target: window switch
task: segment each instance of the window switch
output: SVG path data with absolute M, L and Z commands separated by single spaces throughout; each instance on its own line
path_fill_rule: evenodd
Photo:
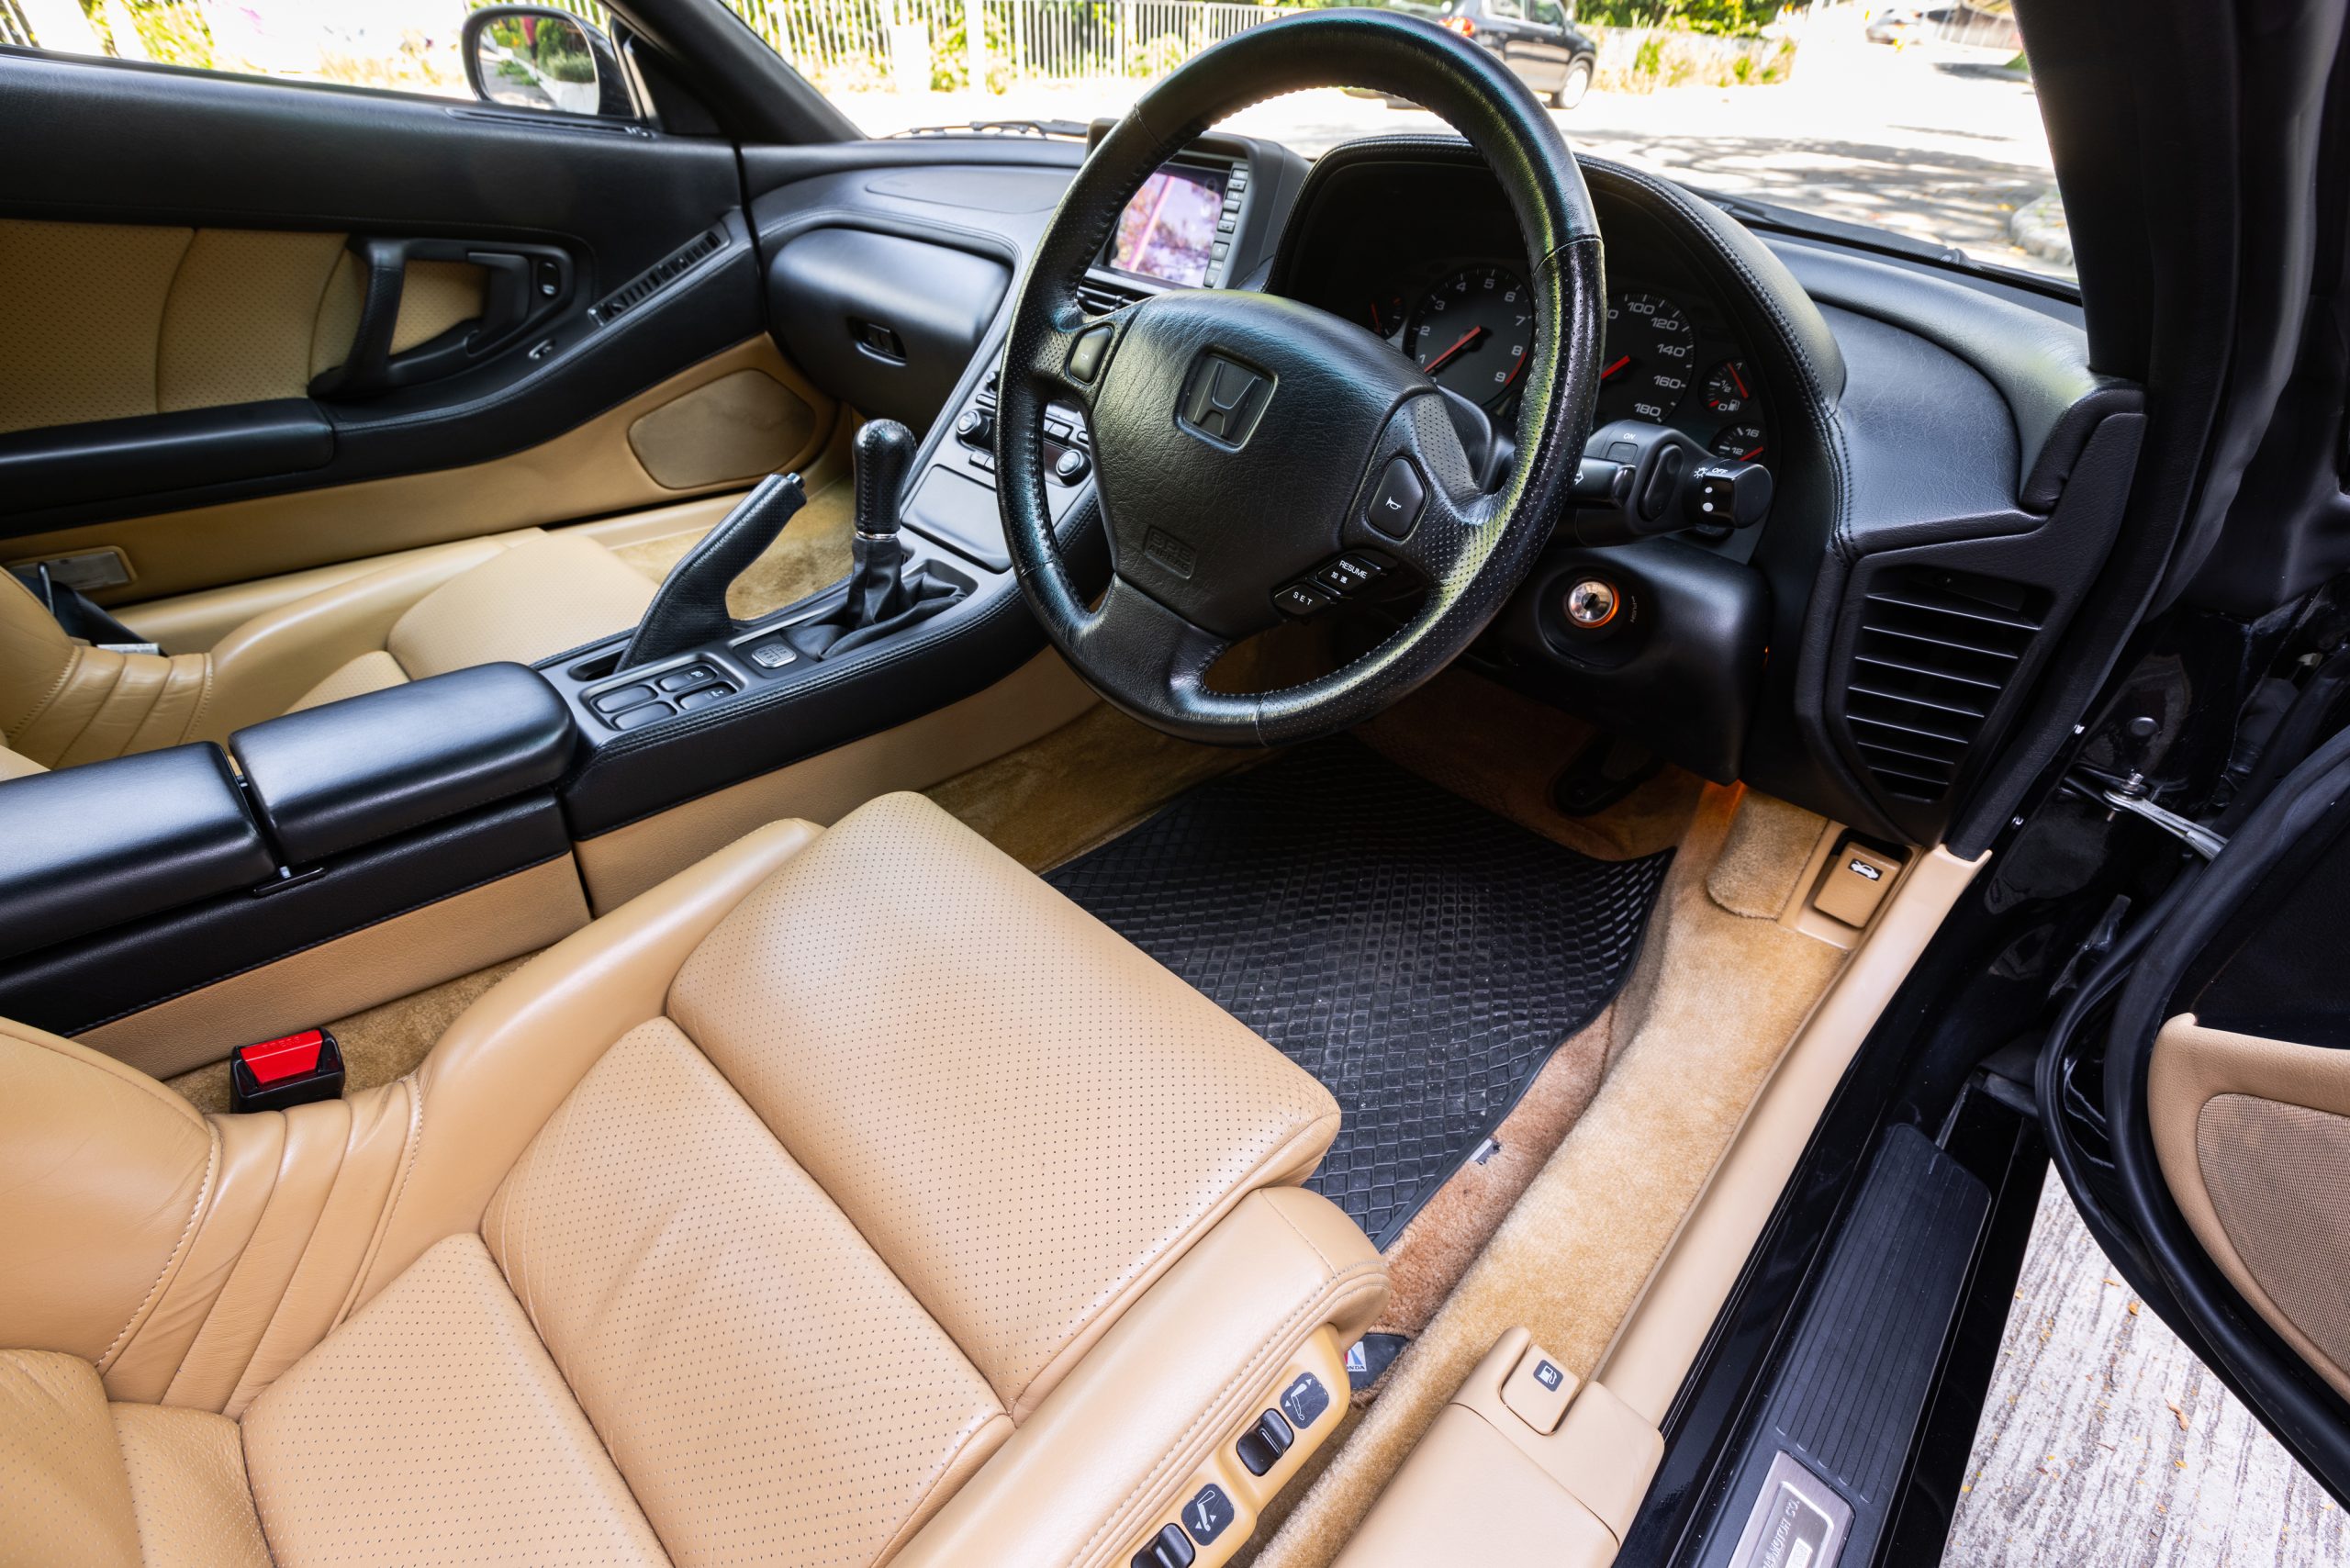
M 1131 1559 L 1131 1568 L 1190 1568 L 1196 1559 L 1196 1551 L 1192 1541 L 1180 1525 L 1170 1524 L 1164 1527 L 1153 1540 Z
M 1267 1408 L 1257 1421 L 1237 1442 L 1236 1453 L 1251 1475 L 1264 1476 L 1291 1448 L 1294 1439 L 1292 1430 L 1278 1411 Z

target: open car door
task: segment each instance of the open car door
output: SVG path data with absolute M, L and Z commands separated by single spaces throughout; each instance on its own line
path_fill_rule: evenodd
M 2092 1232 L 2132 1287 L 2339 1500 L 2350 1493 L 2350 729 L 2320 744 L 2218 842 L 2204 840 L 2211 857 L 2182 875 L 2076 998 L 2045 1046 L 2038 1070 L 2042 1117 L 2060 1170 Z

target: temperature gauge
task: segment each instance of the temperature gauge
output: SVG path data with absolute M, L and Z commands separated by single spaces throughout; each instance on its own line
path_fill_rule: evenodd
M 1758 422 L 1741 422 L 1727 426 L 1717 434 L 1709 448 L 1714 454 L 1745 462 L 1759 462 L 1766 451 L 1767 436 L 1763 426 Z

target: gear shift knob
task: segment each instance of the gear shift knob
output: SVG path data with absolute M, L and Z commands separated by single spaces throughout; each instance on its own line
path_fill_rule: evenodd
M 912 431 L 900 421 L 878 418 L 864 424 L 854 437 L 855 528 L 858 534 L 869 538 L 894 537 L 900 524 L 901 493 L 918 444 Z

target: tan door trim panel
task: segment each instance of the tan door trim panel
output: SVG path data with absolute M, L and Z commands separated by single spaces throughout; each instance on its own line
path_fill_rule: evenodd
M 1940 846 L 1919 858 L 1782 1058 L 1594 1373 L 1635 1410 L 1660 1427 L 1851 1059 L 1894 992 L 1989 855 L 1964 862 Z
M 117 545 L 126 554 L 134 575 L 131 583 L 93 596 L 110 604 L 183 594 L 216 586 L 525 527 L 597 517 L 741 486 L 738 477 L 681 492 L 657 484 L 632 452 L 626 433 L 638 418 L 708 384 L 748 369 L 764 370 L 819 413 L 806 449 L 778 465 L 802 464 L 824 450 L 837 406 L 791 367 L 764 333 L 712 356 L 548 442 L 490 462 L 51 531 L 8 541 L 9 559 L 40 559 Z
M 2190 1228 L 2229 1282 L 2260 1315 L 2336 1392 L 2350 1399 L 2350 1311 L 2342 1307 L 2341 1271 L 2350 1212 L 2330 1196 L 2343 1174 L 2339 1153 L 2350 1138 L 2350 1053 L 2203 1026 L 2191 1013 L 2169 1019 L 2155 1036 L 2145 1094 L 2152 1137 L 2167 1185 Z

